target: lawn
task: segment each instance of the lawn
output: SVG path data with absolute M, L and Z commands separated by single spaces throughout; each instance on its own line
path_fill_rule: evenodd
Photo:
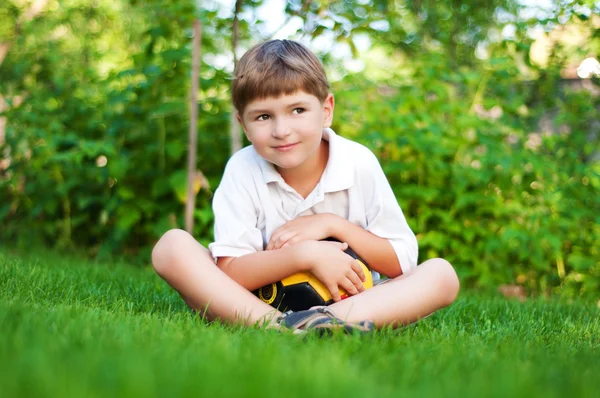
M 106 265 L 46 252 L 23 254 L 0 248 L 0 397 L 200 396 L 323 397 L 453 396 L 468 397 L 532 397 L 597 396 L 600 386 L 600 310 L 592 303 L 537 299 L 521 303 L 496 296 L 462 292 L 455 304 L 412 326 L 399 330 L 384 330 L 365 336 L 301 337 L 269 331 L 207 323 L 189 311 L 176 295 L 148 267 L 143 269 L 123 264 Z

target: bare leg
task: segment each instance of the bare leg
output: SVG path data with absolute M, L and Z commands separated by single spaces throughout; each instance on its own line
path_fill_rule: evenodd
M 450 305 L 457 296 L 459 288 L 459 282 L 453 267 L 444 259 L 431 259 L 418 266 L 413 272 L 399 277 L 387 283 L 376 286 L 364 292 L 337 303 L 332 304 L 330 308 L 339 318 L 349 322 L 357 322 L 367 319 L 374 321 L 377 326 L 391 325 L 395 327 L 405 325 L 416 321 L 443 307 Z
M 208 250 L 198 243 L 193 237 L 183 230 L 171 230 L 164 234 L 154 248 L 152 254 L 152 262 L 157 273 L 171 286 L 177 291 L 191 308 L 201 313 L 206 313 L 210 319 L 218 318 L 231 323 L 241 323 L 250 325 L 259 322 L 269 322 L 281 314 L 257 298 L 253 294 L 231 279 L 216 266 Z

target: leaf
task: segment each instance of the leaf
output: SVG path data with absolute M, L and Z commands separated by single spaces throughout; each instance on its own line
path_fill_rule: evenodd
M 128 205 L 129 206 L 124 206 L 120 208 L 117 214 L 117 220 L 116 224 L 119 229 L 123 231 L 130 231 L 133 225 L 138 222 L 141 218 L 141 212 L 135 207 Z

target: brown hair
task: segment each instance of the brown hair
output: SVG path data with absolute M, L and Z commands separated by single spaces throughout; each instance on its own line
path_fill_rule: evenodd
M 253 47 L 243 55 L 235 69 L 232 90 L 233 104 L 239 113 L 243 113 L 245 108 L 251 101 L 268 97 L 278 97 L 285 94 L 291 94 L 299 90 L 315 96 L 323 103 L 329 93 L 329 84 L 324 70 L 318 58 L 302 44 L 288 40 L 271 40 Z

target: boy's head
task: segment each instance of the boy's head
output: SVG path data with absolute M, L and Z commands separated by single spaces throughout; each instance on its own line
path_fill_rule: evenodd
M 272 40 L 255 46 L 243 55 L 235 69 L 232 90 L 233 103 L 239 114 L 243 114 L 246 105 L 254 100 L 292 94 L 299 91 L 316 96 L 322 104 L 329 94 L 329 84 L 324 70 L 319 60 L 312 52 L 302 45 L 296 42 L 288 40 Z

